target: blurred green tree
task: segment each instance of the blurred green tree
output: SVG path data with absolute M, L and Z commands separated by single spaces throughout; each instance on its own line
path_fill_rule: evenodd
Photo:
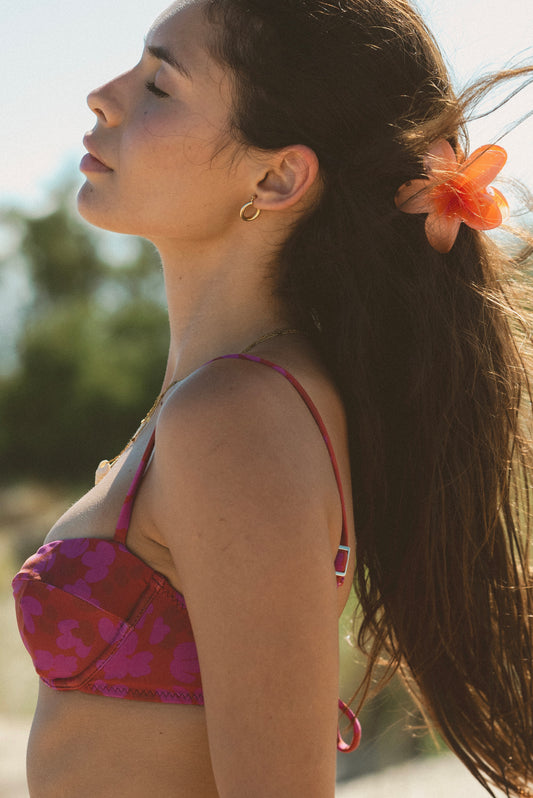
M 64 481 L 89 482 L 100 459 L 116 454 L 128 439 L 160 387 L 168 345 L 168 333 L 159 260 L 153 247 L 140 239 L 128 265 L 111 265 L 100 255 L 99 236 L 71 213 L 70 187 L 66 186 L 56 197 L 56 205 L 49 214 L 36 218 L 19 211 L 5 214 L 4 221 L 18 237 L 19 250 L 30 275 L 34 296 L 19 334 L 17 367 L 0 381 L 0 478 L 4 483 L 25 476 Z

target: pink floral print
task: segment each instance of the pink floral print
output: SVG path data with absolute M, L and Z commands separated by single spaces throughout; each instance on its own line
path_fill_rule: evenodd
M 136 632 L 131 632 L 119 648 L 117 652 L 103 667 L 105 679 L 122 679 L 129 675 L 133 677 L 143 676 L 150 673 L 151 669 L 149 664 L 153 658 L 153 654 L 147 651 L 141 652 L 136 652 L 138 641 L 138 636 Z
M 75 656 L 58 655 L 54 655 L 50 652 L 45 650 L 35 650 L 33 657 L 35 666 L 38 671 L 45 674 L 49 678 L 59 677 L 63 678 L 75 675 L 78 665 L 78 660 Z
M 101 581 L 107 577 L 109 571 L 109 567 L 114 561 L 116 556 L 115 551 L 111 543 L 102 541 L 96 545 L 95 549 L 84 554 L 82 558 L 82 564 L 91 566 L 85 575 L 85 581 L 89 583 L 93 583 Z
M 22 613 L 24 630 L 28 633 L 33 634 L 35 633 L 35 627 L 34 616 L 43 616 L 43 608 L 41 603 L 36 598 L 29 596 L 23 596 L 18 603 Z
M 150 645 L 157 645 L 162 642 L 167 635 L 171 630 L 170 626 L 166 624 L 161 616 L 158 616 L 155 620 L 152 629 L 149 640 Z
M 90 587 L 85 580 L 80 578 L 76 580 L 75 584 L 64 584 L 63 590 L 74 595 L 87 600 L 91 597 L 92 592 Z
M 61 542 L 61 555 L 70 559 L 79 559 L 89 547 L 89 539 L 85 538 L 75 538 L 73 539 L 67 539 Z
M 182 683 L 194 682 L 196 673 L 199 673 L 199 663 L 195 643 L 191 641 L 179 644 L 174 650 L 174 656 L 170 668 L 172 674 L 176 680 Z
M 74 648 L 78 657 L 82 658 L 86 658 L 90 652 L 92 647 L 91 645 L 87 646 L 78 637 L 74 636 L 73 631 L 75 630 L 79 630 L 80 625 L 78 621 L 73 619 L 74 620 L 65 620 L 58 623 L 58 628 L 61 633 L 56 640 L 58 647 L 64 650 Z
M 118 622 L 113 622 L 108 617 L 104 616 L 99 620 L 98 625 L 98 630 L 100 635 L 103 640 L 110 644 L 114 642 L 120 625 Z

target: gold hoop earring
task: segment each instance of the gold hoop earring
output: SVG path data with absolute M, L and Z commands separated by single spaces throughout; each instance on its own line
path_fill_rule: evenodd
M 261 209 L 254 208 L 254 202 L 258 195 L 253 194 L 251 200 L 242 206 L 240 210 L 240 217 L 243 221 L 248 222 L 253 221 L 258 218 L 261 213 Z M 246 215 L 247 208 L 252 208 L 254 212 L 250 215 Z

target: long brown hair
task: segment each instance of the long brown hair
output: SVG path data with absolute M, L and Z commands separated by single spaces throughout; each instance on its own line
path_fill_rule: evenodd
M 357 544 L 355 586 L 364 618 L 358 639 L 369 658 L 360 698 L 365 699 L 379 657 L 387 655 L 389 676 L 398 667 L 409 677 L 425 711 L 466 766 L 488 790 L 491 782 L 510 794 L 522 794 L 533 773 L 533 587 L 528 562 L 531 406 L 525 359 L 525 338 L 506 277 L 515 268 L 483 234 L 462 225 L 455 245 L 446 256 L 430 248 L 424 232 L 424 217 L 402 214 L 392 202 L 398 186 L 421 173 L 421 157 L 433 140 L 444 136 L 456 149 L 466 146 L 464 124 L 468 104 L 475 104 L 492 86 L 517 76 L 530 80 L 533 68 L 517 69 L 480 82 L 461 98 L 455 97 L 437 46 L 420 17 L 405 0 L 207 0 L 206 12 L 213 29 L 212 51 L 235 75 L 234 133 L 244 144 L 268 150 L 299 142 L 310 146 L 319 157 L 323 190 L 315 208 L 295 226 L 280 255 L 280 290 L 325 359 L 343 397 L 348 421 Z

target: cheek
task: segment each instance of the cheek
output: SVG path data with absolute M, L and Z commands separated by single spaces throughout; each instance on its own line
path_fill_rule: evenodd
M 145 110 L 136 123 L 136 128 L 148 138 L 163 139 L 176 139 L 183 135 L 183 131 L 179 131 L 183 126 L 183 122 L 180 126 L 180 121 L 179 114 L 175 113 L 169 113 L 164 104 L 164 100 L 161 100 L 159 106 L 152 107 L 150 110 Z
M 162 107 L 151 112 L 145 111 L 137 126 L 137 133 L 132 135 L 138 140 L 139 146 L 149 154 L 157 158 L 168 158 L 167 167 L 172 168 L 172 163 L 178 163 L 184 166 L 200 167 L 209 166 L 214 155 L 220 147 L 222 136 L 221 126 L 201 113 L 193 113 L 185 111 L 170 114 Z M 135 147 L 135 141 L 130 143 Z

